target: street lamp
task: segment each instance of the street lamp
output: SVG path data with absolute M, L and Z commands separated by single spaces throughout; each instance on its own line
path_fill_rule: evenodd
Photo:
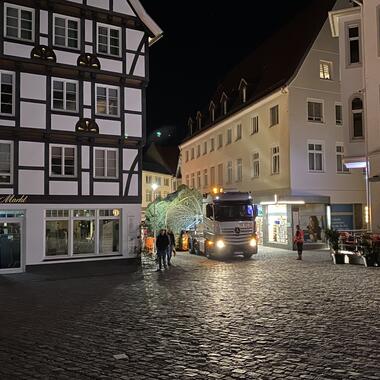
M 152 193 L 153 199 L 153 208 L 154 206 L 153 215 L 154 221 L 153 225 L 154 233 L 154 239 L 153 252 L 155 255 L 156 251 L 156 208 L 155 197 L 155 193 L 157 189 L 159 186 L 155 183 L 154 182 L 151 186 L 151 187 L 153 191 L 153 195 Z

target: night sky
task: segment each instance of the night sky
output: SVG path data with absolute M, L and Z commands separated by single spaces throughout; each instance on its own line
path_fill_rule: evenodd
M 187 119 L 190 115 L 195 116 L 196 111 L 207 108 L 209 101 L 217 86 L 227 72 L 253 51 L 263 40 L 285 23 L 289 21 L 308 4 L 310 0 L 257 1 L 249 0 L 236 0 L 229 2 L 213 0 L 142 0 L 145 9 L 164 31 L 164 37 L 150 48 L 150 81 L 147 92 L 147 106 L 148 142 L 151 132 L 159 128 L 163 131 L 173 129 L 177 130 L 176 143 L 185 136 Z M 273 52 L 273 59 L 282 59 L 276 56 L 276 52 Z

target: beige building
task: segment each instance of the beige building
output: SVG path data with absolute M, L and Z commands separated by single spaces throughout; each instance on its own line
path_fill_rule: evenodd
M 369 228 L 374 232 L 380 232 L 380 116 L 379 112 L 380 94 L 380 73 L 379 69 L 380 57 L 380 0 L 367 0 L 365 1 L 353 1 L 352 5 L 343 9 L 330 12 L 330 22 L 332 35 L 339 42 L 342 102 L 343 108 L 343 119 L 347 126 L 344 137 L 346 148 L 344 161 L 356 171 L 367 171 L 367 193 Z
M 343 165 L 345 124 L 342 119 L 339 72 L 339 49 L 337 41 L 331 35 L 328 22 L 328 13 L 335 1 L 315 1 L 301 14 L 296 15 L 292 21 L 258 48 L 228 75 L 210 102 L 207 112 L 198 112 L 194 120 L 190 118 L 188 123 L 189 135 L 180 146 L 182 182 L 207 193 L 215 185 L 252 192 L 255 202 L 261 205 L 257 225 L 261 243 L 283 247 L 291 247 L 295 225 L 300 224 L 305 233 L 306 243 L 311 247 L 317 247 L 324 243 L 324 229 L 329 226 L 342 229 L 362 228 L 365 199 L 365 183 L 362 173 L 350 171 Z

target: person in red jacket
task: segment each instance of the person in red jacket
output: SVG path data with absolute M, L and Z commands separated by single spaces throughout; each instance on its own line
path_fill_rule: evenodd
M 302 255 L 304 239 L 304 234 L 299 225 L 296 225 L 296 232 L 293 240 L 295 245 L 296 245 L 298 254 L 297 260 L 302 260 Z

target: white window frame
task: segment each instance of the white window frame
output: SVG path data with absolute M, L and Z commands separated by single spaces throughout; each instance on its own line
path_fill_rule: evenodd
M 6 144 L 10 146 L 10 173 L 0 173 L 0 175 L 9 176 L 9 182 L 1 182 L 0 185 L 12 185 L 14 180 L 14 143 L 13 141 L 5 140 L 0 140 L 0 144 Z
M 77 168 L 78 164 L 77 157 L 77 148 L 75 145 L 57 144 L 49 144 L 49 175 L 50 177 L 59 178 L 76 178 L 77 176 Z M 65 152 L 66 148 L 73 149 L 74 149 L 74 173 L 73 175 L 61 174 L 54 174 L 52 171 L 52 149 L 55 148 L 60 148 L 62 153 L 61 158 L 61 172 L 64 173 L 65 171 Z
M 52 77 L 51 80 L 51 109 L 55 111 L 71 113 L 77 113 L 79 108 L 79 82 L 74 80 L 70 80 L 56 77 Z M 66 101 L 67 103 L 67 92 L 66 87 L 67 83 L 75 84 L 76 86 L 76 109 L 74 110 L 69 110 L 68 111 Z M 64 83 L 63 84 L 63 109 L 55 108 L 54 107 L 54 83 L 55 81 Z
M 336 144 L 336 170 L 337 174 L 350 174 L 350 170 L 345 166 L 343 162 L 344 154 L 344 145 L 345 144 L 338 142 Z M 339 171 L 338 164 L 338 156 L 340 156 L 342 169 L 340 170 Z M 341 151 L 338 151 L 338 148 L 341 148 Z
M 276 175 L 280 174 L 280 147 L 279 145 L 275 145 L 271 147 L 271 173 L 272 175 Z M 275 160 L 277 156 L 278 158 L 278 162 L 277 169 L 279 170 L 275 170 L 276 168 Z M 277 150 L 277 151 L 274 150 L 278 149 Z
M 260 153 L 256 151 L 252 153 L 252 170 L 251 174 L 252 178 L 258 178 L 260 175 Z
M 99 116 L 104 116 L 112 118 L 116 118 L 120 117 L 120 106 L 121 108 L 120 99 L 120 88 L 117 86 L 113 86 L 101 84 L 96 84 L 95 87 L 95 114 Z M 118 111 L 117 115 L 113 115 L 109 113 L 109 89 L 113 89 L 117 90 L 118 101 L 118 105 L 117 110 Z M 106 90 L 106 113 L 99 113 L 97 109 L 98 109 L 97 101 L 98 95 L 98 88 L 105 88 Z
M 96 25 L 96 48 L 97 54 L 106 55 L 108 55 L 114 57 L 121 57 L 122 51 L 122 28 L 112 25 L 97 22 Z M 119 32 L 119 54 L 117 55 L 110 53 L 111 47 L 110 41 L 111 39 L 110 31 L 111 29 L 118 30 Z M 108 29 L 107 40 L 107 53 L 101 52 L 99 50 L 99 27 L 103 27 Z
M 118 164 L 119 156 L 119 152 L 117 148 L 96 147 L 94 147 L 93 157 L 94 161 L 93 178 L 96 179 L 118 179 L 119 177 L 119 162 Z M 105 151 L 104 167 L 105 171 L 105 175 L 103 176 L 97 176 L 96 173 L 96 151 L 100 151 L 98 150 Z M 115 151 L 116 153 L 116 176 L 108 176 L 107 173 L 108 169 L 107 164 L 107 156 L 109 151 Z
M 306 107 L 306 117 L 307 121 L 313 123 L 317 123 L 324 124 L 325 116 L 324 111 L 325 113 L 324 101 L 323 99 L 307 98 Z M 317 119 L 315 115 L 309 115 L 309 103 L 318 104 L 322 105 L 321 106 L 321 120 Z M 314 111 L 314 106 L 313 109 Z
M 236 127 L 236 137 L 235 141 L 238 141 L 242 139 L 242 124 L 240 123 L 238 123 Z
M 269 108 L 269 117 L 270 125 L 268 126 L 272 127 L 279 124 L 279 106 L 278 104 L 273 106 Z M 275 110 L 273 109 L 277 109 L 276 116 L 277 116 L 276 120 L 273 120 L 272 117 L 272 110 Z
M 334 105 L 335 117 L 335 122 L 336 126 L 341 127 L 343 126 L 343 107 L 342 103 L 337 103 L 337 101 Z M 338 124 L 336 109 L 337 111 L 337 107 L 340 107 L 341 109 L 341 118 L 342 118 Z
M 332 76 L 333 70 L 333 63 L 330 61 L 320 60 L 319 67 L 320 75 L 320 79 L 323 80 L 327 80 L 332 81 L 333 79 L 333 74 Z
M 55 46 L 58 48 L 64 48 L 76 50 L 80 50 L 81 46 L 81 24 L 80 19 L 56 13 L 54 13 L 53 16 L 53 46 Z M 56 36 L 55 31 L 56 21 L 56 17 L 60 18 L 65 20 L 65 45 L 60 45 L 56 43 Z M 68 34 L 68 21 L 73 21 L 77 22 L 78 27 L 77 32 L 78 30 L 77 47 L 70 47 L 68 44 L 69 37 Z
M 321 140 L 307 140 L 307 162 L 308 172 L 311 173 L 324 173 L 325 171 L 325 142 Z M 322 159 L 321 162 L 322 166 L 321 170 L 314 169 L 310 169 L 309 154 L 313 154 L 314 156 L 313 160 L 314 164 L 314 167 L 316 167 L 316 154 L 321 154 Z M 319 151 L 315 149 L 315 145 L 321 145 L 322 150 L 320 151 Z M 314 148 L 312 149 L 309 148 L 309 145 L 314 145 Z
M 0 115 L 8 116 L 10 117 L 14 117 L 15 115 L 15 72 L 4 70 L 0 70 Z M 12 77 L 12 112 L 10 113 L 2 113 L 1 110 L 1 74 L 11 75 Z
M 257 115 L 253 115 L 250 120 L 251 122 L 251 135 L 255 134 L 259 132 L 259 116 Z
M 22 6 L 14 4 L 6 3 L 4 3 L 4 37 L 9 39 L 23 41 L 34 42 L 35 38 L 35 10 L 32 8 Z M 14 8 L 18 10 L 18 36 L 16 37 L 11 36 L 7 36 L 7 24 L 6 20 L 7 16 L 7 8 Z M 32 36 L 32 39 L 27 39 L 21 38 L 21 10 L 27 11 L 32 13 L 32 28 L 31 32 Z
M 236 182 L 242 182 L 243 178 L 243 161 L 240 157 L 239 159 L 236 159 Z
M 361 65 L 362 61 L 361 50 L 361 27 L 360 23 L 348 23 L 350 24 L 346 24 L 346 38 L 347 50 L 346 48 L 347 55 L 346 60 L 347 58 L 347 65 L 350 66 L 356 66 Z M 359 41 L 358 43 L 358 47 L 359 61 L 357 62 L 351 62 L 351 41 Z M 349 34 L 349 30 L 352 28 L 358 28 L 358 37 L 350 37 Z

